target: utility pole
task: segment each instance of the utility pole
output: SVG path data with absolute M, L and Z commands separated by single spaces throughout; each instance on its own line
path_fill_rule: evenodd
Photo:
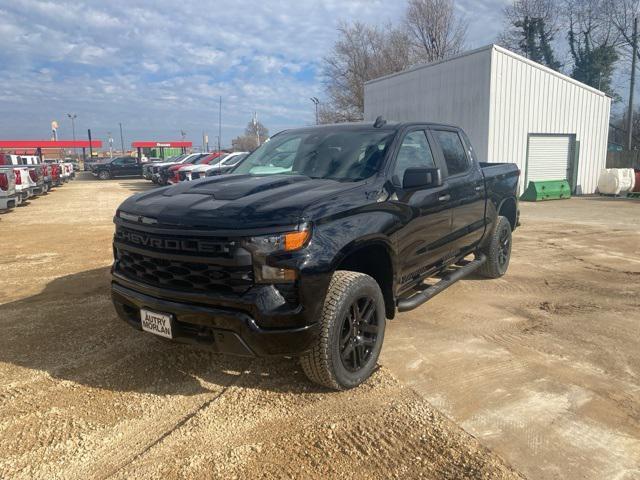
M 93 158 L 92 139 L 92 134 L 90 129 L 88 129 L 88 136 L 89 142 L 90 160 L 94 159 Z
M 77 118 L 77 114 L 75 114 L 67 113 L 67 116 L 71 119 L 72 123 L 73 141 L 75 142 L 76 139 L 75 134 L 75 119 Z M 75 146 L 74 147 L 74 155 L 77 159 L 77 154 Z
M 319 100 L 317 97 L 311 97 L 310 100 L 314 103 L 315 107 L 315 122 L 317 126 L 319 123 L 319 119 L 318 110 L 320 101 Z
M 124 156 L 125 154 L 123 136 L 122 124 L 123 123 L 119 122 L 120 134 L 121 143 L 122 155 Z
M 218 144 L 218 152 L 222 151 L 221 150 L 221 131 L 222 105 L 222 98 L 220 95 L 219 100 L 219 125 Z
M 633 139 L 633 103 L 635 82 L 636 60 L 638 49 L 638 40 L 637 35 L 638 23 L 638 19 L 636 16 L 634 19 L 633 36 L 632 35 L 633 48 L 630 84 L 629 99 L 627 117 L 627 150 L 631 150 Z

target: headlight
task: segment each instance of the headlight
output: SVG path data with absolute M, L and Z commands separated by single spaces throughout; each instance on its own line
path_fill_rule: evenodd
M 244 243 L 247 249 L 253 252 L 266 255 L 274 252 L 283 251 L 294 251 L 303 247 L 307 242 L 310 237 L 310 229 L 306 226 L 301 230 L 279 234 L 251 237 L 245 240 Z
M 260 283 L 289 282 L 295 281 L 297 275 L 295 270 L 273 267 L 266 265 L 266 258 L 269 254 L 279 252 L 295 251 L 305 246 L 309 241 L 311 234 L 311 230 L 309 226 L 305 225 L 300 230 L 278 234 L 252 237 L 245 239 L 243 242 L 244 247 L 252 253 L 255 277 L 256 281 Z

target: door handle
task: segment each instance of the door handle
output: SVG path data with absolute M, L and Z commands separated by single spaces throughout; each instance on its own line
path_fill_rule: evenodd
M 452 197 L 448 194 L 444 195 L 442 195 L 438 197 L 438 201 L 443 202 L 449 201 L 451 198 Z

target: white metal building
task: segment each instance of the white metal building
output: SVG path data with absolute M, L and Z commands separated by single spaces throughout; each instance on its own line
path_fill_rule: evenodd
M 371 121 L 381 114 L 386 120 L 409 121 L 430 121 L 457 125 L 463 128 L 470 137 L 480 161 L 517 163 L 522 171 L 520 191 L 532 180 L 548 180 L 567 179 L 576 193 L 594 193 L 600 171 L 605 167 L 611 98 L 599 91 L 496 45 L 490 45 L 439 62 L 421 66 L 373 80 L 365 84 L 365 119 Z

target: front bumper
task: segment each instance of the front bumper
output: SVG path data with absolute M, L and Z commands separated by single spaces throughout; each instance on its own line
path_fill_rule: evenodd
M 298 355 L 308 350 L 319 333 L 319 324 L 315 323 L 302 326 L 281 328 L 262 328 L 250 313 L 235 308 L 223 307 L 173 300 L 135 290 L 124 285 L 128 281 L 115 274 L 112 284 L 112 298 L 117 314 L 134 328 L 141 330 L 140 309 L 143 308 L 172 315 L 173 340 L 178 342 L 203 345 L 219 353 L 247 356 L 279 356 Z

